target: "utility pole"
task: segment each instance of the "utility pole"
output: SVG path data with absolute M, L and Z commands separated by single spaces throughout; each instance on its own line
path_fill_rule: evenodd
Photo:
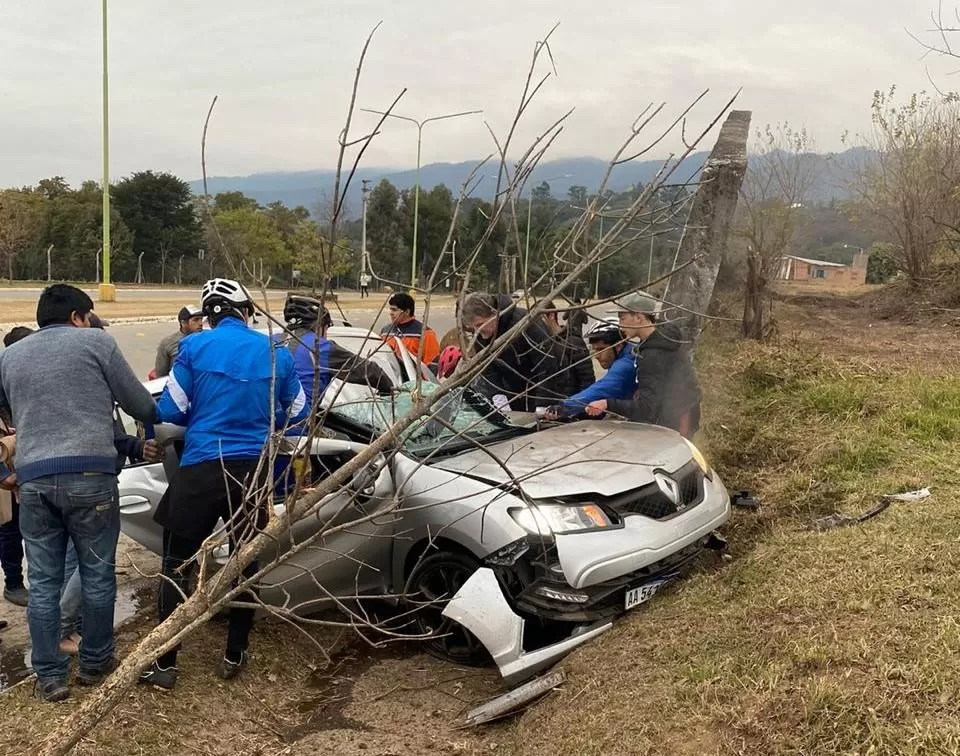
M 110 259 L 110 182 L 109 159 L 109 117 L 108 54 L 107 0 L 102 0 L 102 94 L 103 122 L 102 145 L 103 160 L 102 193 L 103 281 L 99 287 L 100 302 L 111 302 L 116 300 L 116 288 L 111 282 Z
M 420 120 L 405 116 L 369 109 L 363 107 L 361 111 L 406 121 L 413 124 L 417 127 L 416 177 L 415 176 L 414 200 L 413 235 L 411 269 L 411 287 L 409 293 L 415 295 L 418 278 L 417 269 L 419 210 L 420 182 L 422 135 L 424 127 L 427 123 L 482 113 L 481 110 L 467 111 L 436 116 Z
M 367 272 L 368 263 L 367 250 L 367 218 L 368 196 L 370 191 L 369 186 L 370 180 L 364 179 L 362 182 L 362 230 L 361 253 L 361 276 Z
M 48 282 L 52 281 L 51 253 L 55 245 L 50 244 L 46 250 L 47 268 L 47 280 Z

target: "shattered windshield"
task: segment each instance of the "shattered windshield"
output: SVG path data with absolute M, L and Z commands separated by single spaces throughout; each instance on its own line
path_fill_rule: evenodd
M 415 421 L 401 436 L 402 447 L 411 455 L 421 457 L 436 453 L 445 454 L 456 452 L 475 446 L 474 441 L 492 442 L 533 430 L 533 426 L 516 424 L 501 413 L 484 397 L 469 389 L 459 388 L 452 391 L 432 406 L 430 414 Z M 376 434 L 382 433 L 413 408 L 413 392 L 416 388 L 416 382 L 412 381 L 402 385 L 398 393 L 391 396 L 379 396 L 361 401 L 338 403 L 330 411 L 354 424 L 370 428 Z M 423 382 L 419 388 L 426 396 L 440 388 L 437 383 Z

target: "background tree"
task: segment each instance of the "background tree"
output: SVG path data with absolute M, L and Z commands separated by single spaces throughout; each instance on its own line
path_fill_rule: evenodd
M 903 105 L 896 103 L 896 89 L 892 87 L 886 92 L 875 92 L 872 106 L 873 133 L 861 139 L 871 150 L 863 152 L 850 186 L 861 214 L 879 225 L 894 244 L 893 250 L 903 271 L 913 283 L 918 284 L 927 278 L 940 250 L 955 249 L 960 226 L 960 204 L 957 187 L 960 180 L 960 102 L 955 94 L 931 96 L 923 92 L 912 95 Z
M 14 261 L 38 236 L 42 227 L 44 212 L 43 196 L 30 191 L 6 190 L 0 193 L 0 266 L 5 269 L 9 280 L 14 280 Z
M 195 213 L 190 187 L 185 181 L 169 173 L 155 173 L 150 170 L 136 173 L 118 182 L 112 191 L 112 197 L 122 219 L 133 235 L 133 256 L 137 257 L 142 254 L 145 275 L 156 280 L 161 280 L 164 259 L 171 254 L 194 254 L 200 245 L 201 229 Z
M 741 333 L 746 337 L 760 340 L 765 336 L 764 309 L 768 296 L 770 282 L 775 275 L 784 255 L 789 251 L 807 195 L 816 178 L 816 162 L 810 159 L 811 141 L 805 129 L 795 130 L 787 124 L 777 124 L 757 133 L 755 151 L 749 162 L 747 173 L 741 188 L 739 218 L 735 233 L 745 243 L 747 268 Z

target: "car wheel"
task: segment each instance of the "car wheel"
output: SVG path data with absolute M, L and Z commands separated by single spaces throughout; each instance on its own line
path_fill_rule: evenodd
M 414 616 L 416 631 L 420 634 L 434 636 L 424 642 L 427 653 L 459 664 L 477 666 L 488 663 L 491 659 L 486 649 L 474 635 L 454 621 L 442 615 L 443 609 L 480 565 L 474 558 L 466 554 L 449 551 L 442 551 L 421 559 L 407 581 L 407 599 L 415 608 Z

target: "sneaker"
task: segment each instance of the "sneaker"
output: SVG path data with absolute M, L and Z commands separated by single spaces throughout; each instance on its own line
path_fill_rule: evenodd
M 79 684 L 89 686 L 97 685 L 115 671 L 119 665 L 119 661 L 115 658 L 112 658 L 99 669 L 91 669 L 78 665 L 76 679 Z
M 16 588 L 5 588 L 3 592 L 4 599 L 9 602 L 22 607 L 26 607 L 28 603 L 28 590 L 23 586 Z
M 35 684 L 35 694 L 38 699 L 47 702 L 58 702 L 69 698 L 70 690 L 65 680 L 54 679 L 43 681 L 37 680 Z
M 178 676 L 178 667 L 161 668 L 156 661 L 152 665 L 142 672 L 137 683 L 151 685 L 162 689 L 169 690 L 174 689 Z
M 247 652 L 241 652 L 238 659 L 233 659 L 226 655 L 218 666 L 217 671 L 218 676 L 225 680 L 229 680 L 238 676 L 247 663 Z
M 67 655 L 77 655 L 79 651 L 79 645 L 82 638 L 76 633 L 72 633 L 60 641 L 59 648 L 60 652 Z

